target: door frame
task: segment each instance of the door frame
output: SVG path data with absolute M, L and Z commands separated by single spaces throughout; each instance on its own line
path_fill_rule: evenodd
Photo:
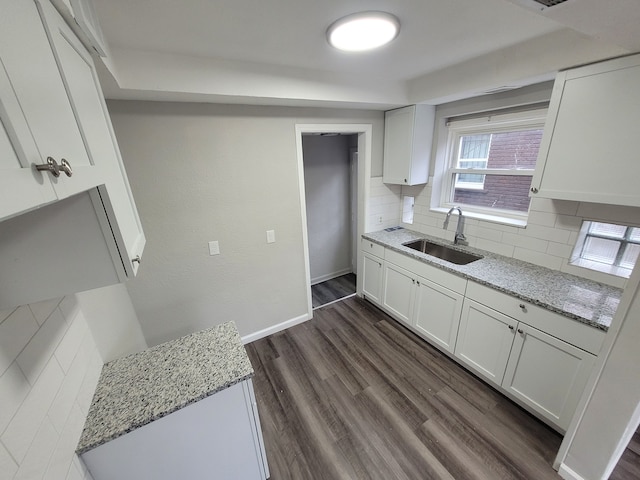
M 302 139 L 304 133 L 327 133 L 358 134 L 358 146 L 357 217 L 357 238 L 365 233 L 365 229 L 370 193 L 370 183 L 372 148 L 372 134 L 373 128 L 372 124 L 342 124 L 328 123 L 326 124 L 295 124 L 298 177 L 300 199 L 304 257 L 307 303 L 307 313 L 308 319 L 313 318 L 308 237 L 306 206 L 306 197 L 304 177 L 304 169 Z M 359 247 L 358 243 L 358 252 L 354 252 L 357 259 L 357 270 L 361 271 Z M 362 281 L 358 278 L 358 285 Z

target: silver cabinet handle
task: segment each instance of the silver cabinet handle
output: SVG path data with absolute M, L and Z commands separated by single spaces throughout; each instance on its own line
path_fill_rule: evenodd
M 132 263 L 138 263 L 140 266 L 141 262 L 141 258 L 140 255 L 138 255 L 130 261 L 132 261 Z
M 71 177 L 73 173 L 71 166 L 66 159 L 62 159 L 60 165 L 51 157 L 47 157 L 47 163 L 40 165 L 36 165 L 36 169 L 39 171 L 47 171 L 52 174 L 56 178 L 60 176 L 61 171 L 65 173 L 67 177 Z

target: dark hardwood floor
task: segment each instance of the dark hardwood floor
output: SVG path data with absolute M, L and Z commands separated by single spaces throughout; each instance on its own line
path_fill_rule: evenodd
M 551 466 L 561 442 L 561 436 L 498 393 L 366 301 L 353 297 L 316 310 L 312 320 L 247 345 L 247 350 L 256 372 L 254 383 L 272 480 L 299 479 L 445 479 L 466 480 L 531 479 L 540 480 L 560 478 Z
M 625 451 L 621 457 L 616 467 L 609 478 L 611 480 L 629 480 L 640 479 L 640 429 L 634 435 L 631 440 Z
M 356 275 L 352 273 L 349 273 L 315 285 L 311 286 L 312 294 L 312 306 L 314 309 L 332 302 L 346 297 L 355 294 L 356 290 Z

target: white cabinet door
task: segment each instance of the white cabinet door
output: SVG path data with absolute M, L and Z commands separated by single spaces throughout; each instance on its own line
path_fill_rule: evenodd
M 50 181 L 32 168 L 32 164 L 41 162 L 41 157 L 30 131 L 3 65 L 0 60 L 0 220 L 16 214 L 56 200 L 56 194 Z
M 532 184 L 533 195 L 541 197 L 623 205 L 640 206 L 637 181 L 640 176 L 640 164 L 637 160 L 636 142 L 640 120 L 640 96 L 636 93 L 640 82 L 640 55 L 621 58 L 562 72 L 556 78 L 535 175 Z
M 92 167 L 90 175 L 79 173 L 81 183 L 88 182 L 87 188 L 100 182 L 100 201 L 96 208 L 104 209 L 108 218 L 106 229 L 110 228 L 118 247 L 127 276 L 134 276 L 139 265 L 134 259 L 141 257 L 145 242 L 145 238 L 120 154 L 92 59 L 84 47 L 54 8 L 47 0 L 41 3 L 43 16 L 71 101 L 94 165 L 101 168 Z
M 453 353 L 457 337 L 464 296 L 423 278 L 418 277 L 417 282 L 416 295 L 413 314 L 415 328 L 423 336 L 447 351 Z
M 362 273 L 363 281 L 363 292 L 362 292 L 367 299 L 379 305 L 381 304 L 381 295 L 383 271 L 383 260 L 371 254 L 363 253 Z
M 392 184 L 413 185 L 427 183 L 435 116 L 435 107 L 428 105 L 413 105 L 385 112 L 385 125 L 383 171 L 383 182 Z
M 94 163 L 85 144 L 79 125 L 79 121 L 71 105 L 65 84 L 62 78 L 39 14 L 35 2 L 20 0 L 5 0 L 3 4 L 0 19 L 0 59 L 39 151 L 40 157 L 37 161 L 29 159 L 32 163 L 43 164 L 49 156 L 60 162 L 64 157 L 73 167 L 73 176 L 69 178 L 63 174 L 58 178 L 54 178 L 48 173 L 44 172 L 35 174 L 34 182 L 52 182 L 57 198 L 64 198 L 99 184 L 99 169 Z
M 594 356 L 569 344 L 527 325 L 520 323 L 518 325 L 513 347 L 502 386 L 512 395 L 565 431 L 568 426 L 585 386 L 595 360 Z
M 414 274 L 396 265 L 385 262 L 384 267 L 382 302 L 382 306 L 388 311 L 397 319 L 408 325 L 413 326 L 413 320 L 412 316 L 415 293 L 416 279 Z
M 455 352 L 455 356 L 468 366 L 494 384 L 500 387 L 503 379 L 514 338 L 517 322 L 511 318 L 472 300 L 465 299 L 463 306 Z

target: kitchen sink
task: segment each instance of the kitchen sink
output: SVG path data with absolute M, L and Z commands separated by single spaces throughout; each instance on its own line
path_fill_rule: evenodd
M 424 239 L 421 239 L 402 244 L 407 247 L 415 250 L 441 259 L 458 265 L 465 265 L 480 259 L 484 257 L 458 250 L 442 245 L 430 242 Z

